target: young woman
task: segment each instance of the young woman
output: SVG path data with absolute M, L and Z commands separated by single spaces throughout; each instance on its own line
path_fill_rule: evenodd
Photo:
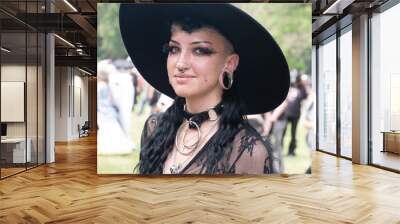
M 289 75 L 287 63 L 280 49 L 268 32 L 257 22 L 241 10 L 229 4 L 122 4 L 120 10 L 120 25 L 122 37 L 127 50 L 138 70 L 149 83 L 161 92 L 175 99 L 171 107 L 165 113 L 152 115 L 146 122 L 142 135 L 140 159 L 137 167 L 140 174 L 258 174 L 279 172 L 273 166 L 272 149 L 248 123 L 245 115 L 262 113 L 272 110 L 285 99 L 289 85 Z

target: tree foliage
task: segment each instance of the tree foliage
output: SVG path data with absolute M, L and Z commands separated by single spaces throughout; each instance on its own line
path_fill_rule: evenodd
M 98 11 L 97 15 L 97 32 L 98 60 L 109 59 L 126 58 L 128 55 L 122 41 L 120 33 L 118 11 L 119 13 L 119 4 L 115 3 L 99 3 L 97 7 Z
M 312 27 L 311 18 L 312 13 L 311 8 L 311 4 L 297 3 L 299 4 L 289 3 L 257 3 L 253 4 L 234 4 L 248 13 L 267 29 L 274 38 L 281 48 L 288 62 L 290 70 L 296 69 L 309 74 L 311 73 L 311 56 L 312 42 L 311 31 Z

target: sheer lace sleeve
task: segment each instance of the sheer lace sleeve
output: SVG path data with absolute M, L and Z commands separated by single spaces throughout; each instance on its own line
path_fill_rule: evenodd
M 230 165 L 230 172 L 237 174 L 265 174 L 274 173 L 275 171 L 273 167 L 272 149 L 269 143 L 261 138 L 261 137 L 253 128 L 249 127 L 245 127 L 240 131 L 238 132 L 233 143 L 233 148 L 228 162 Z
M 160 114 L 153 114 L 149 116 L 146 121 L 141 135 L 141 148 L 147 142 L 153 133 L 157 125 L 159 118 L 162 115 Z

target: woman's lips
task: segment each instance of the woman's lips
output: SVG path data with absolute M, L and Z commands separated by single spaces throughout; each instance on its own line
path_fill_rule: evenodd
M 175 75 L 175 77 L 177 84 L 185 84 L 192 79 L 196 77 L 195 76 L 181 75 Z

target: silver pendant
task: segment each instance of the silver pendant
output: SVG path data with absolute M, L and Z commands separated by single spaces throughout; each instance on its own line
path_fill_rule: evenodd
M 179 173 L 180 165 L 177 165 L 173 164 L 170 168 L 171 175 L 172 174 L 178 174 Z
M 215 110 L 214 109 L 210 109 L 208 112 L 209 118 L 209 120 L 214 121 L 218 118 L 218 116 Z

